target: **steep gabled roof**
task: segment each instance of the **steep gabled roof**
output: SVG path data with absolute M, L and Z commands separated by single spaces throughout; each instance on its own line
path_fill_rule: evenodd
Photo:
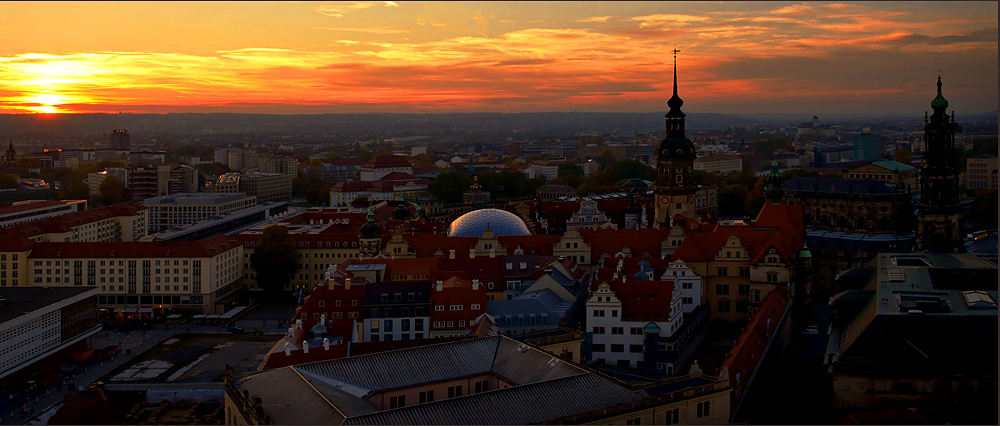
M 614 278 L 600 283 L 607 283 L 616 296 L 622 302 L 622 321 L 667 321 L 670 316 L 672 295 L 675 282 L 671 280 L 661 281 L 651 281 L 629 280 L 623 282 Z M 600 286 L 592 284 L 594 290 Z

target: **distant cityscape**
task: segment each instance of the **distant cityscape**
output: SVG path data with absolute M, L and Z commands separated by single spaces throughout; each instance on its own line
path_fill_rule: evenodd
M 992 424 L 996 419 L 997 255 L 997 113 L 973 119 L 954 113 L 946 98 L 947 77 L 925 87 L 932 106 L 924 118 L 830 120 L 805 114 L 792 123 L 738 122 L 732 117 L 683 113 L 676 70 L 663 128 L 650 114 L 383 115 L 249 116 L 212 114 L 33 116 L 0 116 L 8 140 L 0 181 L 0 418 L 3 424 L 894 424 Z

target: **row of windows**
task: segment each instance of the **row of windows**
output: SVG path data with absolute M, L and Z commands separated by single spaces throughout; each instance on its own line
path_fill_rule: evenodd
M 611 335 L 624 335 L 624 327 L 611 327 Z M 641 335 L 643 329 L 640 327 L 630 327 L 630 335 Z M 606 327 L 593 327 L 593 334 L 605 334 Z
M 610 352 L 615 353 L 623 353 L 625 348 L 625 344 L 610 344 Z M 596 353 L 602 353 L 606 352 L 607 344 L 592 344 L 592 351 Z M 639 344 L 630 344 L 629 347 L 629 353 L 643 353 L 643 345 Z
M 444 327 L 450 328 L 455 326 L 455 321 L 437 321 L 432 324 L 432 328 L 446 328 Z M 466 327 L 466 321 L 462 320 L 458 322 L 458 327 Z
M 380 334 L 372 334 L 369 339 L 370 342 L 389 341 L 395 340 L 392 334 L 386 334 L 380 337 Z M 412 339 L 424 339 L 424 333 L 414 333 Z M 401 340 L 410 340 L 412 335 L 405 333 L 400 335 Z

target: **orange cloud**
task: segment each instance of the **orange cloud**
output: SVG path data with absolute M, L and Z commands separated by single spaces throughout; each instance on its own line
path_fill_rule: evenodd
M 320 6 L 288 4 L 281 7 L 300 7 L 310 16 L 281 33 L 262 32 L 202 51 L 172 50 L 86 49 L 60 53 L 36 50 L 19 51 L 0 34 L 0 44 L 10 50 L 0 56 L 0 112 L 118 111 L 122 105 L 157 105 L 170 108 L 275 108 L 282 111 L 300 111 L 305 108 L 439 111 L 469 109 L 506 111 L 575 109 L 577 105 L 597 110 L 660 110 L 671 92 L 671 48 L 682 49 L 679 66 L 686 105 L 732 107 L 741 99 L 757 96 L 773 100 L 821 98 L 836 99 L 861 94 L 900 96 L 904 82 L 872 88 L 830 85 L 807 79 L 767 79 L 743 70 L 745 64 L 766 59 L 787 70 L 804 63 L 850 71 L 856 55 L 886 56 L 902 52 L 912 56 L 950 50 L 969 64 L 979 57 L 996 58 L 995 19 L 941 14 L 932 16 L 846 4 L 802 4 L 767 10 L 732 12 L 699 12 L 691 6 L 665 8 L 676 13 L 651 13 L 630 17 L 598 8 L 573 16 L 554 16 L 538 4 L 530 13 L 453 3 L 414 3 L 398 7 L 382 2 L 345 2 Z M 896 65 L 886 60 L 871 72 L 891 72 Z

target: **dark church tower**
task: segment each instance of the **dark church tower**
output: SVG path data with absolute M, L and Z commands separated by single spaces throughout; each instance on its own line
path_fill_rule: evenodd
M 948 102 L 941 94 L 942 82 L 939 74 L 937 85 L 937 96 L 932 102 L 933 115 L 925 116 L 925 132 L 926 150 L 920 166 L 920 183 L 921 189 L 918 222 L 918 250 L 925 250 L 933 252 L 963 252 L 964 248 L 961 237 L 963 215 L 959 202 L 959 169 L 955 149 L 955 127 L 954 112 L 950 118 L 947 114 Z
M 677 93 L 676 49 L 674 52 L 674 69 L 673 96 L 668 100 L 669 112 L 665 115 L 666 125 L 666 138 L 660 143 L 657 153 L 657 174 L 653 189 L 656 197 L 654 227 L 670 227 L 672 217 L 678 214 L 696 220 L 694 205 L 694 195 L 698 189 L 693 179 L 693 162 L 696 157 L 693 143 L 685 135 L 685 114 L 680 110 L 683 102 Z

